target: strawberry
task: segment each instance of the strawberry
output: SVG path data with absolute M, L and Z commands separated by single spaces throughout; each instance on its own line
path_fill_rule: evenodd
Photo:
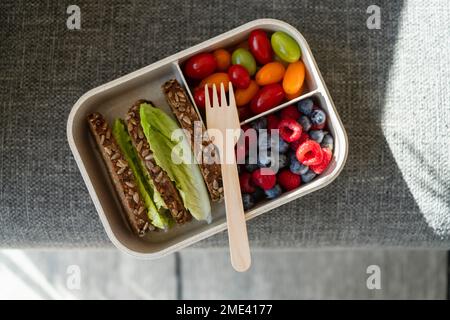
M 264 190 L 268 190 L 271 189 L 275 186 L 276 182 L 276 177 L 275 173 L 271 170 L 267 168 L 264 168 L 264 174 L 262 174 L 262 169 L 258 169 L 252 172 L 252 180 L 254 184 L 258 186 Z
M 323 158 L 323 154 L 322 150 L 320 146 L 316 141 L 312 140 L 308 140 L 300 145 L 297 150 L 296 152 L 296 156 L 299 162 L 306 166 L 317 165 L 321 163 Z
M 293 173 L 288 169 L 283 169 L 278 173 L 277 178 L 279 184 L 284 190 L 289 191 L 294 189 L 300 186 L 301 184 L 301 177 L 298 175 Z
M 322 148 L 323 158 L 321 163 L 317 165 L 311 165 L 310 168 L 313 172 L 317 174 L 321 174 L 328 166 L 332 158 L 332 152 L 330 149 L 326 148 Z

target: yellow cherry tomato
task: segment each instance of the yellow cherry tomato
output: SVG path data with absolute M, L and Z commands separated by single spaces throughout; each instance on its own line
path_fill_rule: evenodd
M 220 84 L 223 83 L 225 88 L 225 91 L 228 91 L 229 87 L 229 84 L 230 80 L 228 74 L 223 72 L 218 72 L 220 73 L 215 73 L 209 76 L 202 80 L 199 86 L 199 87 L 204 88 L 205 85 L 208 85 L 209 88 L 212 88 L 215 83 L 216 86 L 216 91 L 220 92 Z
M 302 61 L 298 61 L 293 63 L 289 64 L 284 76 L 283 81 L 283 88 L 286 94 L 290 95 L 294 94 L 300 90 L 303 84 L 305 76 L 305 67 Z
M 231 63 L 231 56 L 229 52 L 227 50 L 223 49 L 218 49 L 213 52 L 213 55 L 217 63 L 217 69 L 220 71 L 226 71 L 230 65 Z
M 258 85 L 262 86 L 274 83 L 280 82 L 283 78 L 285 74 L 285 68 L 282 63 L 278 62 L 270 62 L 263 66 L 257 73 L 255 78 Z
M 251 80 L 250 85 L 245 89 L 237 89 L 235 93 L 235 95 L 236 105 L 239 107 L 243 106 L 249 103 L 254 96 L 255 96 L 259 89 L 259 87 L 255 80 Z

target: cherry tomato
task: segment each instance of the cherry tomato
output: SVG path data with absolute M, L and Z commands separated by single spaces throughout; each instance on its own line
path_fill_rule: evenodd
M 219 72 L 221 73 L 215 73 L 209 76 L 201 81 L 199 87 L 204 88 L 205 85 L 208 85 L 209 88 L 212 88 L 214 83 L 216 86 L 216 91 L 220 92 L 220 84 L 223 83 L 225 88 L 224 87 L 225 91 L 229 91 L 229 84 L 230 80 L 229 77 L 227 73 Z
M 245 89 L 238 89 L 235 91 L 235 95 L 236 105 L 239 107 L 243 106 L 249 103 L 250 103 L 251 99 L 256 95 L 259 89 L 259 87 L 256 82 L 257 81 L 251 80 L 249 86 Z
M 228 75 L 230 79 L 230 80 L 235 87 L 241 89 L 247 89 L 250 84 L 250 76 L 247 70 L 247 69 L 240 65 L 232 65 L 228 70 Z
M 290 95 L 294 94 L 300 90 L 303 84 L 305 76 L 305 67 L 302 61 L 298 61 L 293 63 L 289 64 L 284 76 L 283 81 L 283 88 L 286 93 Z
M 199 80 L 204 78 L 212 74 L 216 70 L 217 64 L 215 59 L 213 55 L 209 53 L 200 53 L 195 55 L 188 60 L 185 65 L 184 71 L 186 75 L 190 78 Z
M 253 114 L 249 106 L 243 106 L 245 107 L 241 107 L 237 108 L 240 121 L 243 121 L 253 116 Z
M 287 62 L 292 63 L 298 61 L 301 56 L 301 50 L 298 44 L 291 36 L 286 33 L 281 31 L 278 31 L 271 35 L 271 44 L 274 51 L 278 57 Z
M 280 104 L 283 100 L 285 96 L 282 85 L 275 83 L 265 86 L 261 89 L 258 92 L 253 98 L 250 105 L 251 109 L 253 113 L 258 114 L 266 111 Z
M 285 74 L 285 69 L 282 63 L 278 62 L 270 62 L 262 67 L 257 73 L 255 78 L 258 85 L 262 86 L 274 83 L 280 82 L 283 78 Z
M 204 109 L 205 107 L 205 91 L 203 87 L 197 87 L 194 91 L 194 99 L 195 103 L 199 109 Z M 212 94 L 212 89 L 210 88 L 208 88 L 210 92 L 210 98 Z
M 263 65 L 268 63 L 272 61 L 273 53 L 271 45 L 266 33 L 266 32 L 260 29 L 258 29 L 251 32 L 248 40 L 249 48 L 251 52 L 259 64 Z
M 230 65 L 231 63 L 231 56 L 229 52 L 227 50 L 223 49 L 218 49 L 213 52 L 213 54 L 217 64 L 217 70 L 220 71 L 226 71 Z
M 247 50 L 243 48 L 240 48 L 235 50 L 232 54 L 232 63 L 233 65 L 237 64 L 241 65 L 246 68 L 250 75 L 254 75 L 256 71 L 256 62 L 254 58 L 251 53 Z
M 286 92 L 286 98 L 287 100 L 291 100 L 296 98 L 300 96 L 305 90 L 305 83 L 303 83 L 303 84 L 299 91 L 294 93 L 295 94 L 287 94 Z
M 204 87 L 198 87 L 194 89 L 194 100 L 199 110 L 203 110 L 205 107 L 206 102 L 205 97 L 205 92 Z M 210 101 L 212 101 L 213 91 L 214 90 L 210 87 L 208 87 L 208 89 Z M 221 102 L 221 96 L 219 93 L 218 97 L 219 105 Z

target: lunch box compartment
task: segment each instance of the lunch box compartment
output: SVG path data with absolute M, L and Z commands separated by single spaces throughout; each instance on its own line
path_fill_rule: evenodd
M 207 52 L 219 48 L 230 48 L 245 40 L 252 30 L 261 28 L 269 32 L 283 31 L 291 35 L 300 45 L 302 52 L 302 59 L 306 68 L 307 91 L 301 96 L 266 112 L 241 122 L 246 124 L 266 114 L 271 113 L 311 96 L 327 113 L 328 127 L 334 138 L 333 160 L 325 172 L 311 182 L 287 193 L 283 193 L 279 198 L 263 202 L 246 212 L 246 218 L 250 219 L 292 200 L 300 197 L 323 187 L 335 179 L 342 169 L 347 156 L 347 136 L 306 41 L 296 29 L 282 21 L 270 19 L 259 19 L 251 22 L 124 76 L 87 92 L 75 104 L 69 116 L 67 126 L 68 142 L 106 232 L 111 241 L 122 251 L 140 258 L 154 259 L 176 251 L 226 229 L 224 203 L 212 204 L 212 223 L 201 222 L 193 220 L 185 225 L 176 226 L 166 232 L 151 232 L 141 239 L 133 234 L 124 218 L 121 206 L 100 155 L 90 134 L 86 119 L 88 114 L 96 111 L 102 113 L 110 124 L 117 118 L 123 118 L 131 105 L 140 98 L 149 100 L 173 117 L 160 87 L 168 80 L 175 78 L 185 87 L 192 102 L 194 103 L 193 96 L 181 69 L 184 61 L 199 52 Z

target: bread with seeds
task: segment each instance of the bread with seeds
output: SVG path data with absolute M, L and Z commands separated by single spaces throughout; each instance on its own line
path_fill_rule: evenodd
M 139 236 L 144 236 L 147 231 L 154 229 L 154 227 L 150 222 L 145 209 L 145 204 L 137 186 L 136 179 L 125 156 L 122 152 L 105 118 L 99 113 L 93 113 L 88 116 L 89 127 L 106 166 L 110 177 L 124 210 L 126 218 L 133 232 Z
M 189 132 L 190 140 L 189 142 L 195 158 L 199 164 L 202 175 L 208 189 L 211 200 L 215 202 L 220 202 L 223 198 L 223 188 L 220 163 L 219 165 L 217 150 L 205 132 L 206 130 L 200 118 L 183 87 L 178 82 L 175 78 L 166 82 L 162 87 L 164 93 L 168 104 L 179 123 L 181 127 Z

